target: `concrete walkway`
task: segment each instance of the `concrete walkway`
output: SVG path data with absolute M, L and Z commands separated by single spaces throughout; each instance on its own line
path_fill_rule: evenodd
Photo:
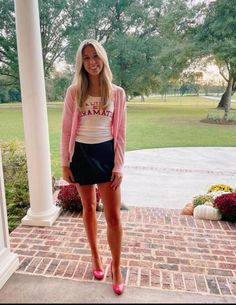
M 25 304 L 29 303 L 34 304 L 40 303 L 51 304 L 67 304 L 71 303 L 78 304 L 93 304 L 111 304 L 109 303 L 120 304 L 134 303 L 143 304 L 145 303 L 150 304 L 206 304 L 227 304 L 235 304 L 236 298 L 227 296 L 217 296 L 201 295 L 194 293 L 187 293 L 157 289 L 153 289 L 132 287 L 126 287 L 125 293 L 119 296 L 114 294 L 110 286 L 110 285 L 98 282 L 94 283 L 88 282 L 77 282 L 67 279 L 49 278 L 41 276 L 24 275 L 20 274 L 14 274 L 0 293 L 0 304 L 16 304 L 18 303 Z
M 122 200 L 125 205 L 148 207 L 158 207 L 180 209 L 187 203 L 192 201 L 193 197 L 202 194 L 206 193 L 210 186 L 221 183 L 227 184 L 236 189 L 236 147 L 189 147 L 181 148 L 170 148 L 148 149 L 126 152 L 124 174 L 122 189 Z
M 208 99 L 211 99 L 220 101 L 221 96 L 216 97 L 218 96 L 201 96 Z M 231 102 L 236 102 L 236 99 L 232 99 L 231 97 Z

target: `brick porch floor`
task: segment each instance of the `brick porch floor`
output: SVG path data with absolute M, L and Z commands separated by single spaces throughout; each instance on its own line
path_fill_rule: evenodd
M 174 291 L 191 292 L 209 295 L 236 296 L 236 224 L 222 221 L 198 220 L 190 216 L 179 215 L 179 210 L 173 209 L 129 207 L 130 209 L 121 211 L 124 232 L 122 254 L 122 272 L 127 286 L 169 290 Z M 19 255 L 20 261 L 20 267 L 15 273 L 40 275 L 48 277 L 65 278 L 77 281 L 96 281 L 91 275 L 90 252 L 86 238 L 82 220 L 82 215 L 77 213 L 63 212 L 52 227 L 35 227 L 19 225 L 10 235 L 11 249 Z M 106 239 L 106 226 L 103 212 L 97 212 L 99 245 L 105 269 L 105 277 L 101 282 L 110 283 L 111 279 L 109 270 L 110 254 Z

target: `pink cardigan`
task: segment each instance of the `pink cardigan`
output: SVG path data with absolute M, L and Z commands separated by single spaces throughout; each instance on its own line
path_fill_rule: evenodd
M 64 102 L 64 107 L 62 117 L 62 127 L 60 148 L 61 164 L 63 166 L 68 166 L 72 159 L 74 151 L 77 129 L 79 126 L 79 118 L 77 110 L 75 98 L 76 94 L 76 89 L 75 85 L 70 85 L 67 90 Z M 121 172 L 124 164 L 125 143 L 126 133 L 126 98 L 124 90 L 120 86 L 113 85 L 114 107 L 114 113 L 112 123 L 112 132 L 114 140 L 114 149 L 115 155 L 113 172 Z

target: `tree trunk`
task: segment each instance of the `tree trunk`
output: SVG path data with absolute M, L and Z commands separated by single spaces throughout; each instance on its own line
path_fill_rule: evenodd
M 229 85 L 231 82 L 231 89 L 230 87 L 231 92 L 230 99 L 233 94 L 234 94 L 235 90 L 234 86 L 235 84 L 235 78 L 233 77 L 229 79 L 226 90 L 221 97 L 220 101 L 217 107 L 217 108 L 221 108 L 225 109 L 226 107 L 228 96 Z M 231 101 L 230 102 L 231 104 Z
M 232 89 L 233 83 L 233 77 L 230 77 L 229 80 L 226 90 L 224 94 L 225 94 L 225 97 L 224 112 L 225 110 L 224 115 L 224 120 L 228 120 L 230 108 L 231 102 Z
M 208 96 L 208 89 L 209 89 L 208 85 L 205 85 L 204 87 L 205 95 Z
M 227 95 L 226 94 L 226 90 L 221 97 L 220 101 L 217 107 L 218 108 L 225 108 L 226 101 Z

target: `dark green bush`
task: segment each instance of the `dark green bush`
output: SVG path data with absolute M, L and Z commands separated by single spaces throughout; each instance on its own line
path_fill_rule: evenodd
M 30 206 L 29 195 L 28 179 L 27 172 L 27 165 L 25 149 L 24 144 L 16 140 L 12 140 L 10 141 L 0 141 L 0 145 L 2 153 L 2 157 L 3 169 L 5 188 L 8 219 L 9 230 L 10 232 L 16 227 L 20 224 L 22 218 L 26 215 L 27 211 Z

